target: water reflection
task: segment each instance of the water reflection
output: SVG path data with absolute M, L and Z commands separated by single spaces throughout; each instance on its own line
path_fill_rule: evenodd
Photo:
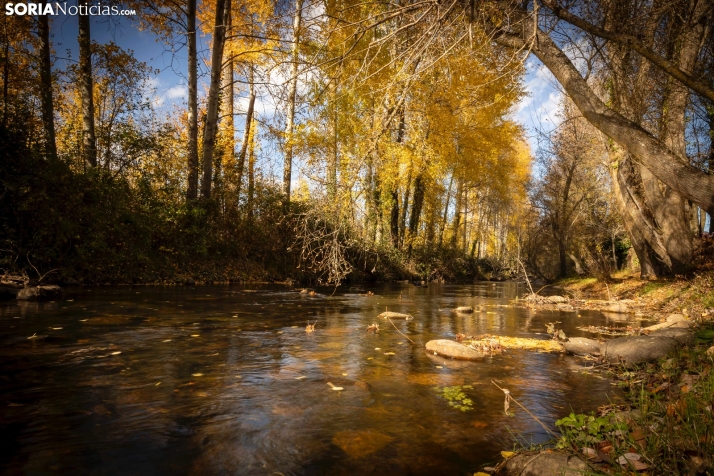
M 503 394 L 490 381 L 495 380 L 541 419 L 549 422 L 573 410 L 590 410 L 614 397 L 608 381 L 580 373 L 578 360 L 564 356 L 513 351 L 479 362 L 456 362 L 428 355 L 375 316 L 385 310 L 409 313 L 416 319 L 394 324 L 416 343 L 463 334 L 487 333 L 545 338 L 545 323 L 559 321 L 568 335 L 578 335 L 577 325 L 604 325 L 603 314 L 535 311 L 506 307 L 509 300 L 525 290 L 514 283 L 482 283 L 469 286 L 432 286 L 426 289 L 403 284 L 353 288 L 311 296 L 276 287 L 140 288 L 100 288 L 70 290 L 70 301 L 55 303 L 2 303 L 0 307 L 0 467 L 2 474 L 74 474 L 78 471 L 101 474 L 392 474 L 471 474 L 512 444 L 514 436 L 537 443 L 548 439 L 542 428 L 520 410 L 513 417 L 503 414 Z M 475 410 L 463 413 L 448 406 L 433 388 L 467 384 L 474 387 L 467 391 Z M 448 311 L 455 306 L 481 307 L 474 315 L 458 315 Z M 305 334 L 306 321 L 318 320 L 315 334 Z M 380 334 L 364 332 L 371 322 L 380 322 Z M 368 289 L 376 294 L 372 297 L 360 296 Z M 329 384 L 344 388 L 334 392 Z

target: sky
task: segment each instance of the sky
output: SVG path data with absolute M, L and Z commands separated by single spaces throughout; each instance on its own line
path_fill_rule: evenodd
M 186 71 L 187 65 L 185 48 L 172 52 L 170 46 L 158 41 L 152 32 L 138 30 L 136 18 L 123 16 L 103 17 L 91 17 L 91 35 L 93 40 L 103 44 L 112 41 L 124 49 L 132 50 L 136 58 L 159 71 L 146 86 L 153 91 L 151 96 L 157 108 L 172 108 L 174 104 L 183 107 L 187 99 Z M 562 94 L 555 80 L 547 69 L 535 58 L 531 56 L 527 61 L 524 83 L 527 94 L 514 109 L 513 118 L 524 126 L 533 154 L 537 151 L 538 135 L 552 131 L 559 121 L 556 114 Z M 77 31 L 77 16 L 54 16 L 52 27 L 52 42 L 57 57 L 55 67 L 63 69 L 78 58 Z M 207 57 L 209 48 L 208 39 L 199 35 L 199 56 Z M 200 84 L 208 81 L 208 70 L 204 67 L 199 78 L 199 95 L 203 90 Z M 247 102 L 244 97 L 235 101 L 238 112 L 244 110 Z M 268 113 L 269 104 L 257 104 L 258 113 Z M 242 137 L 239 130 L 237 136 Z M 199 68 L 202 63 L 199 58 Z

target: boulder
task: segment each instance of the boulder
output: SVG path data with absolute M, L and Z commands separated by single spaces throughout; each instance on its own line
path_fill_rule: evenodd
M 579 337 L 571 337 L 564 345 L 566 352 L 572 353 L 578 355 L 588 355 L 599 354 L 601 345 L 598 341 L 591 339 Z
M 677 348 L 678 344 L 676 340 L 670 337 L 649 335 L 651 336 L 637 336 L 616 338 L 606 342 L 601 348 L 601 352 L 607 361 L 613 364 L 623 363 L 628 367 L 645 362 L 653 361 L 666 356 Z
M 409 320 L 414 318 L 411 315 L 407 314 L 392 312 L 387 311 L 387 312 L 380 313 L 378 317 L 385 319 L 405 319 Z
M 443 339 L 439 340 L 432 340 L 427 342 L 426 347 L 427 353 L 448 357 L 459 360 L 474 360 L 482 358 L 487 355 L 474 349 L 454 341 Z
M 63 291 L 59 286 L 53 285 L 48 285 L 44 286 L 25 287 L 17 293 L 16 300 L 32 300 L 36 301 L 45 300 L 53 300 L 60 299 L 63 295 Z
M 580 476 L 590 472 L 588 465 L 577 456 L 557 453 L 544 453 L 534 454 L 518 454 L 508 459 L 505 464 L 497 474 L 507 476 L 541 476 L 546 475 L 569 476 Z
M 453 312 L 460 313 L 473 313 L 474 311 L 475 310 L 471 307 L 462 306 L 454 309 L 453 308 Z
M 547 299 L 550 303 L 555 303 L 555 304 L 559 303 L 563 303 L 567 302 L 567 298 L 560 296 L 555 295 L 553 296 L 548 296 Z
M 696 341 L 696 337 L 692 332 L 687 329 L 683 328 L 677 328 L 669 327 L 671 328 L 662 329 L 654 331 L 649 334 L 651 336 L 657 336 L 668 337 L 674 339 L 678 344 L 683 345 L 694 345 Z

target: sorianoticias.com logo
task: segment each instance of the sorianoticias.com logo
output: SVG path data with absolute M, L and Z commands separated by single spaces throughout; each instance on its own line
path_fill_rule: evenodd
M 61 2 L 48 3 L 7 3 L 5 6 L 5 16 L 18 15 L 50 15 L 55 16 L 59 15 L 82 16 L 116 16 L 135 15 L 135 10 L 124 10 L 119 7 L 99 4 L 95 5 L 70 5 L 66 2 L 60 3 Z

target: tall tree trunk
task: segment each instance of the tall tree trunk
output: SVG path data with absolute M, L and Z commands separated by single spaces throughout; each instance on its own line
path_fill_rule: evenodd
M 57 152 L 55 134 L 53 97 L 51 69 L 49 26 L 49 15 L 38 15 L 38 31 L 41 43 L 39 62 L 40 70 L 42 115 L 43 125 L 45 132 L 46 152 L 49 159 L 57 160 Z
M 252 136 L 251 131 L 253 121 L 254 107 L 256 97 L 254 75 L 254 68 L 251 62 L 248 67 L 249 98 L 241 147 L 238 158 L 237 183 L 237 192 L 236 199 L 239 198 L 245 164 L 246 154 L 250 145 Z
M 451 197 L 451 192 L 453 185 L 454 177 L 454 173 L 452 172 L 447 190 L 446 197 L 443 214 L 440 227 L 439 246 L 443 246 L 443 241 L 444 233 L 446 228 Z
M 251 129 L 251 133 L 249 139 L 249 144 L 250 144 L 248 156 L 248 187 L 247 210 L 248 221 L 252 223 L 253 217 L 254 200 L 255 180 L 255 125 Z
M 188 0 L 187 16 L 188 64 L 188 123 L 187 166 L 188 170 L 187 185 L 187 201 L 192 201 L 197 199 L 198 193 L 198 170 L 199 166 L 198 155 L 198 111 L 197 88 L 197 52 L 196 9 L 196 0 Z
M 91 48 L 90 15 L 78 15 L 79 29 L 79 34 L 78 38 L 79 48 L 80 89 L 82 116 L 83 157 L 86 165 L 92 167 L 97 167 L 97 160 L 95 126 L 93 94 L 93 81 L 91 57 Z M 88 0 L 82 0 L 81 5 L 88 6 Z
M 391 192 L 391 205 L 390 226 L 391 238 L 394 248 L 399 248 L 399 193 L 398 188 L 394 188 Z
M 334 204 L 337 197 L 337 177 L 338 163 L 339 143 L 338 134 L 339 130 L 338 123 L 338 110 L 336 101 L 337 97 L 337 79 L 334 79 L 329 86 L 329 124 L 331 140 L 330 149 L 327 160 L 326 180 L 328 201 Z M 335 210 L 337 213 L 337 206 Z
M 224 20 L 226 15 L 226 11 L 230 9 L 231 0 L 216 0 L 216 13 L 213 37 L 213 43 L 211 65 L 211 75 L 207 102 L 206 123 L 204 133 L 202 150 L 203 172 L 203 177 L 201 185 L 201 196 L 207 200 L 211 194 L 213 162 L 218 121 L 220 89 L 220 84 L 226 27 Z
M 461 216 L 463 204 L 463 198 L 464 184 L 462 179 L 457 179 L 457 186 L 455 208 L 455 212 L 453 221 L 452 226 L 452 231 L 451 244 L 455 249 L 457 246 L 459 236 L 459 232 L 461 228 Z
M 297 87 L 299 64 L 299 52 L 300 32 L 302 17 L 303 0 L 296 0 L 293 21 L 293 42 L 291 50 L 291 61 L 290 78 L 288 96 L 288 107 L 286 120 L 284 154 L 283 187 L 283 194 L 286 206 L 290 203 L 292 172 L 293 150 L 293 138 L 294 120 L 296 103 Z
M 411 237 L 416 236 L 421 214 L 425 195 L 424 172 L 420 172 L 415 179 L 411 213 L 409 223 L 409 229 Z
M 10 60 L 9 50 L 10 46 L 8 27 L 8 16 L 3 14 L 4 20 L 4 37 L 3 60 L 4 58 L 3 67 L 3 111 L 2 124 L 4 128 L 7 125 L 9 96 L 9 82 Z

